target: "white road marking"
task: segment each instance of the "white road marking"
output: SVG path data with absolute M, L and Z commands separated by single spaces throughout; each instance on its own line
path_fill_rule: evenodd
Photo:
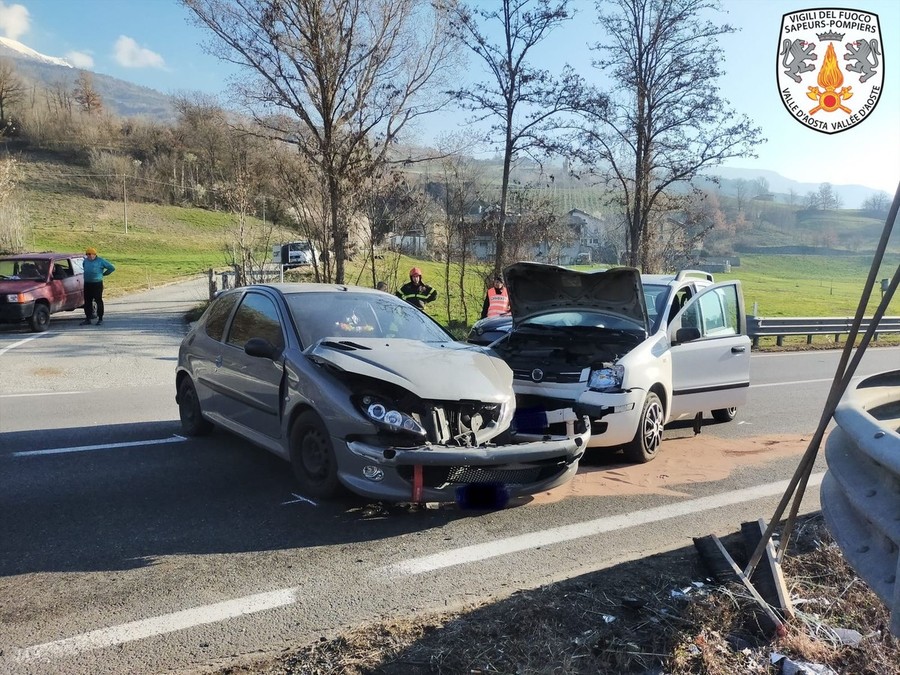
M 598 534 L 642 525 L 762 498 L 783 494 L 789 481 L 782 481 L 645 510 L 532 533 L 416 558 L 379 568 L 369 574 L 376 577 L 408 576 Z M 63 639 L 22 648 L 14 653 L 15 660 L 19 662 L 57 657 L 112 646 L 289 605 L 298 602 L 301 587 L 291 587 L 253 595 L 96 630 Z M 816 473 L 809 478 L 808 487 L 820 485 L 824 473 Z
M 13 452 L 12 457 L 19 457 L 61 454 L 118 448 L 143 446 L 183 442 L 188 439 L 178 435 L 173 435 L 172 437 L 164 439 L 155 439 L 139 441 L 68 447 L 41 450 Z
M 22 345 L 32 340 L 49 335 L 50 334 L 45 332 L 37 335 L 34 335 L 19 341 L 11 344 L 1 349 L 0 350 L 0 355 L 1 355 L 14 348 Z
M 7 394 L 0 394 L 0 398 L 12 398 L 29 397 L 44 396 L 67 395 L 73 395 L 86 393 L 83 391 L 64 391 L 62 392 L 39 392 L 29 393 Z
M 420 557 L 385 566 L 378 569 L 374 573 L 390 577 L 410 576 L 553 544 L 670 519 L 754 500 L 783 494 L 790 481 L 781 481 L 648 509 L 631 513 L 608 517 L 516 536 Z M 820 485 L 824 473 L 816 473 L 809 478 L 808 486 Z
M 811 383 L 832 382 L 833 380 L 833 376 L 828 378 L 823 378 L 807 380 L 782 382 L 768 383 L 751 384 L 750 388 L 797 385 L 807 384 Z
M 297 503 L 302 502 L 311 504 L 313 506 L 318 506 L 318 504 L 312 500 L 298 494 L 292 493 L 292 495 L 295 499 L 283 502 L 281 505 L 285 505 Z
M 295 603 L 300 589 L 296 587 L 262 593 L 185 610 L 93 631 L 64 639 L 19 649 L 14 658 L 19 662 L 63 656 L 115 645 L 164 634 L 280 607 Z

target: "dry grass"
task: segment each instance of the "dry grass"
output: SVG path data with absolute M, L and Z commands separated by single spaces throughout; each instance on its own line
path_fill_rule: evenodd
M 533 590 L 519 591 L 508 598 L 459 611 L 371 623 L 309 645 L 206 670 L 219 675 L 274 674 L 282 675 L 389 675 L 470 674 L 549 675 L 591 673 L 652 673 L 722 675 L 781 672 L 769 659 L 774 651 L 795 661 L 826 665 L 842 675 L 890 675 L 900 673 L 900 644 L 887 630 L 889 613 L 844 561 L 839 550 L 830 539 L 819 516 L 799 523 L 783 568 L 798 614 L 783 637 L 770 636 L 758 623 L 759 610 L 741 585 L 715 586 L 706 578 L 692 547 L 666 553 Z M 858 646 L 843 643 L 839 628 L 853 629 L 863 636 Z

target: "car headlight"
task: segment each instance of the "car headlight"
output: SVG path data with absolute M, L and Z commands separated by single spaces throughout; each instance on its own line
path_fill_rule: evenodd
M 608 391 L 622 388 L 621 387 L 624 376 L 624 367 L 620 365 L 612 365 L 596 369 L 591 372 L 588 383 L 589 389 L 597 391 Z
M 5 296 L 6 302 L 9 303 L 24 303 L 28 301 L 27 295 L 23 293 L 19 293 L 17 294 L 9 294 Z
M 364 396 L 361 402 L 363 411 L 370 420 L 382 427 L 394 432 L 403 432 L 425 437 L 426 433 L 422 426 L 409 414 L 402 412 L 371 396 Z

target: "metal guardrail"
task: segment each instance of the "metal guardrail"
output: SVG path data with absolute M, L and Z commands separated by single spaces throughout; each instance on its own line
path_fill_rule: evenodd
M 836 409 L 834 418 L 838 425 L 828 436 L 825 452 L 828 468 L 820 489 L 822 510 L 830 531 L 851 566 L 891 610 L 891 633 L 900 636 L 900 476 L 900 369 L 853 381 Z
M 849 333 L 854 321 L 854 317 L 783 317 L 771 318 L 747 316 L 748 334 L 751 338 L 753 347 L 758 347 L 760 336 L 775 336 L 777 346 L 783 346 L 783 337 L 794 335 L 806 335 L 808 344 L 812 343 L 814 335 L 833 335 L 835 342 L 839 342 L 841 336 Z M 885 317 L 879 322 L 874 336 L 875 341 L 879 333 L 900 333 L 900 317 Z M 863 335 L 868 328 L 871 319 L 864 318 L 858 332 Z

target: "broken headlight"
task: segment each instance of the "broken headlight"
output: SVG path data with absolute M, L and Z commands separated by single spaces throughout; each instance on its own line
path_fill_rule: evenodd
M 404 432 L 424 437 L 426 433 L 420 423 L 410 415 L 396 409 L 389 404 L 372 396 L 367 395 L 361 398 L 361 407 L 366 416 L 378 426 L 394 432 Z
M 624 367 L 620 365 L 604 365 L 604 367 L 598 369 L 592 370 L 588 382 L 589 389 L 596 391 L 606 391 L 617 390 L 621 388 L 624 375 Z

